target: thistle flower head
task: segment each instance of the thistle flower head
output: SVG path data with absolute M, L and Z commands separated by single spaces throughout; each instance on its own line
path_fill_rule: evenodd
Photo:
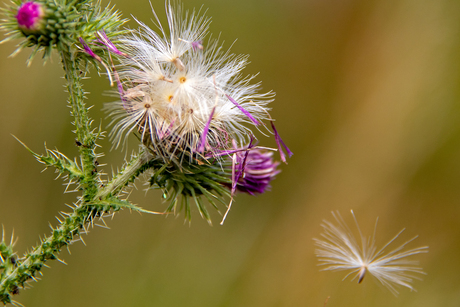
M 18 9 L 17 15 L 15 16 L 17 20 L 19 27 L 26 30 L 33 31 L 39 29 L 43 22 L 44 11 L 42 5 L 33 1 L 29 1 L 22 4 Z
M 248 63 L 247 56 L 233 54 L 223 48 L 217 39 L 207 38 L 210 19 L 199 12 L 184 12 L 181 7 L 175 8 L 167 1 L 166 8 L 168 27 L 163 27 L 155 13 L 157 33 L 139 20 L 139 29 L 117 39 L 117 43 L 111 42 L 104 32 L 100 31 L 94 36 L 98 39 L 89 45 L 82 41 L 82 50 L 107 67 L 91 50 L 90 45 L 102 47 L 117 59 L 117 66 L 110 62 L 113 78 L 117 83 L 120 100 L 106 105 L 106 110 L 112 118 L 112 130 L 110 135 L 115 148 L 123 144 L 133 131 L 152 155 L 151 168 L 154 173 L 149 180 L 150 187 L 162 189 L 164 197 L 171 202 L 166 212 L 177 212 L 179 207 L 184 209 L 186 217 L 190 219 L 190 197 L 194 201 L 201 215 L 210 221 L 210 217 L 201 199 L 203 195 L 215 208 L 215 199 L 224 203 L 222 197 L 231 196 L 230 209 L 236 189 L 251 194 L 262 193 L 270 188 L 270 182 L 278 172 L 278 164 L 272 160 L 272 154 L 251 145 L 254 139 L 251 128 L 268 127 L 263 121 L 270 121 L 282 161 L 286 161 L 282 148 L 291 156 L 291 152 L 281 139 L 273 124 L 267 105 L 273 100 L 273 92 L 259 93 L 260 83 L 251 83 L 255 76 L 242 77 L 242 71 Z
M 338 225 L 326 221 L 321 225 L 325 231 L 321 234 L 322 239 L 314 239 L 317 247 L 316 254 L 321 264 L 326 266 L 325 270 L 344 270 L 351 271 L 343 278 L 345 279 L 350 275 L 355 274 L 352 280 L 358 278 L 358 283 L 362 282 L 367 272 L 376 278 L 394 294 L 399 294 L 395 286 L 403 286 L 415 291 L 411 284 L 414 279 L 420 279 L 414 274 L 424 274 L 421 268 L 417 267 L 417 262 L 411 260 L 407 260 L 407 257 L 428 252 L 428 246 L 426 246 L 404 250 L 408 244 L 414 240 L 417 236 L 407 241 L 388 253 L 384 250 L 395 241 L 404 230 L 402 230 L 398 233 L 387 243 L 381 248 L 377 250 L 375 243 L 375 229 L 372 237 L 365 237 L 362 235 L 353 212 L 352 212 L 360 237 L 360 242 L 357 241 L 353 234 L 344 221 L 339 213 L 332 213 Z
M 196 158 L 205 156 L 231 147 L 233 139 L 241 145 L 247 142 L 252 134 L 247 125 L 257 126 L 269 117 L 267 105 L 273 99 L 273 93 L 258 93 L 260 84 L 250 84 L 254 76 L 241 77 L 241 71 L 248 63 L 246 55 L 235 55 L 223 50 L 217 39 L 209 39 L 204 43 L 210 20 L 199 13 L 183 13 L 180 7 L 175 11 L 169 3 L 166 9 L 169 29 L 165 31 L 155 14 L 159 34 L 140 22 L 140 29 L 135 33 L 122 39 L 118 49 L 127 56 L 118 56 L 120 64 L 116 68 L 119 77 L 121 102 L 110 104 L 107 108 L 113 118 L 114 129 L 111 134 L 115 146 L 122 144 L 133 130 L 139 132 L 143 143 L 153 150 L 155 154 L 169 160 L 186 151 Z

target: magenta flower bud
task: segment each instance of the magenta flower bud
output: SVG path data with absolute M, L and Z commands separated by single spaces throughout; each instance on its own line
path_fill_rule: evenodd
M 275 178 L 273 177 L 281 171 L 277 169 L 279 162 L 272 161 L 273 152 L 254 148 L 256 149 L 251 149 L 247 152 L 241 152 L 237 153 L 238 158 L 237 159 L 243 169 L 242 175 L 238 179 L 236 183 L 236 188 L 238 191 L 247 193 L 253 195 L 257 193 L 263 193 L 270 190 L 270 181 Z
M 42 23 L 42 19 L 44 15 L 44 11 L 41 4 L 36 2 L 30 1 L 26 2 L 19 7 L 17 15 L 15 16 L 17 20 L 20 29 L 29 30 L 33 31 L 38 30 Z

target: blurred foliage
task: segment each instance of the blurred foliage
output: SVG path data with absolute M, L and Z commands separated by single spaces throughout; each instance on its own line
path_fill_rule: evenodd
M 108 223 L 112 230 L 96 228 L 83 238 L 87 246 L 76 244 L 71 247 L 72 255 L 61 254 L 69 266 L 53 262 L 51 270 L 44 270 L 44 280 L 19 296 L 18 300 L 27 306 L 237 306 L 322 306 L 329 295 L 327 306 L 456 306 L 460 304 L 458 276 L 460 267 L 457 257 L 460 251 L 460 158 L 460 1 L 372 0 L 298 0 L 204 1 L 184 0 L 185 8 L 205 7 L 212 18 L 211 31 L 225 39 L 227 47 L 238 38 L 232 49 L 235 53 L 249 53 L 251 62 L 245 73 L 258 73 L 264 89 L 277 91 L 272 114 L 282 137 L 295 154 L 272 184 L 272 191 L 258 197 L 238 196 L 224 226 L 209 227 L 203 220 L 195 219 L 190 227 L 179 218 L 121 213 Z M 40 172 L 42 168 L 10 134 L 17 136 L 36 152 L 45 153 L 44 142 L 51 149 L 56 146 L 70 157 L 77 153 L 64 91 L 61 68 L 57 57 L 43 67 L 37 58 L 28 69 L 25 64 L 28 55 L 26 51 L 11 59 L 6 57 L 16 48 L 11 42 L 0 48 L 0 91 L 2 95 L 0 118 L 0 188 L 1 192 L 0 219 L 8 235 L 13 229 L 19 240 L 15 248 L 21 253 L 39 240 L 39 234 L 48 233 L 48 222 L 75 197 L 71 194 L 62 194 L 65 188 L 52 171 Z M 405 226 L 407 238 L 419 233 L 415 246 L 430 245 L 430 253 L 416 257 L 427 274 L 423 280 L 413 283 L 418 292 L 402 291 L 397 298 L 371 278 L 359 284 L 341 280 L 345 274 L 319 271 L 314 254 L 313 237 L 319 236 L 321 219 L 331 219 L 330 211 L 339 210 L 346 218 L 350 209 L 354 210 L 364 233 L 372 232 L 376 216 L 380 217 L 377 238 L 383 243 Z M 94 118 L 100 118 L 104 127 L 108 122 L 101 110 L 103 103 L 117 99 L 106 95 L 110 89 L 106 78 L 94 72 L 86 84 Z M 148 23 L 152 16 L 148 1 L 115 2 L 124 17 L 133 16 Z M 166 206 L 155 192 L 145 195 L 142 185 L 129 198 L 144 208 L 155 211 L 163 210 Z M 126 152 L 109 151 L 110 145 L 106 139 L 102 144 L 106 154 L 101 163 L 120 165 Z M 152 5 L 163 19 L 164 2 L 152 0 Z M 274 141 L 261 137 L 261 144 L 274 146 Z

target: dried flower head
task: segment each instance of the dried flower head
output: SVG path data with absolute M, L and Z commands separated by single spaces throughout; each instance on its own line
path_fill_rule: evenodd
M 96 31 L 94 41 L 87 43 L 80 37 L 81 51 L 101 63 L 116 81 L 120 101 L 105 105 L 112 118 L 113 128 L 110 135 L 115 147 L 125 143 L 131 133 L 137 134 L 141 142 L 152 154 L 151 168 L 155 172 L 149 181 L 150 188 L 163 188 L 165 198 L 171 202 L 167 212 L 178 212 L 178 207 L 185 209 L 186 217 L 190 217 L 190 197 L 194 200 L 201 215 L 210 221 L 209 215 L 201 200 L 202 195 L 215 207 L 215 200 L 223 202 L 222 196 L 231 196 L 231 205 L 234 193 L 237 189 L 251 194 L 262 193 L 269 189 L 269 183 L 278 172 L 271 154 L 252 146 L 254 139 L 251 127 L 272 129 L 282 161 L 286 162 L 285 150 L 290 157 L 292 153 L 280 137 L 268 112 L 267 104 L 273 100 L 274 92 L 259 93 L 261 83 L 251 84 L 255 76 L 242 77 L 241 72 L 248 62 L 246 55 L 236 55 L 224 50 L 217 39 L 206 39 L 210 19 L 199 12 L 183 12 L 181 6 L 174 11 L 171 3 L 166 2 L 166 12 L 169 29 L 165 30 L 154 11 L 158 33 L 139 21 L 140 29 L 127 35 L 116 38 L 116 42 L 112 42 L 103 31 Z M 109 57 L 96 54 L 95 48 L 105 50 Z M 117 65 L 113 64 L 112 55 L 117 61 Z M 269 121 L 271 126 L 267 125 L 263 121 Z
M 322 226 L 324 231 L 321 235 L 323 239 L 314 239 L 317 248 L 315 252 L 321 264 L 327 266 L 322 270 L 352 270 L 343 278 L 345 279 L 352 274 L 356 273 L 352 280 L 358 277 L 358 283 L 361 283 L 367 272 L 376 278 L 394 294 L 399 294 L 395 286 L 403 286 L 415 291 L 411 284 L 414 279 L 420 279 L 413 274 L 424 274 L 421 268 L 417 267 L 417 262 L 405 259 L 409 257 L 417 254 L 429 252 L 427 246 L 404 250 L 406 246 L 418 236 L 416 236 L 402 244 L 390 252 L 385 252 L 386 248 L 395 241 L 404 230 L 403 229 L 381 248 L 377 250 L 375 243 L 375 233 L 378 219 L 377 219 L 372 237 L 364 237 L 362 234 L 353 212 L 351 211 L 359 233 L 361 242 L 359 244 L 355 237 L 338 212 L 332 213 L 338 225 L 336 225 L 328 221 L 324 220 Z
M 152 149 L 156 154 L 168 160 L 183 152 L 188 152 L 189 156 L 208 157 L 232 146 L 232 140 L 236 140 L 241 147 L 247 143 L 252 133 L 246 125 L 259 126 L 263 120 L 270 120 L 267 105 L 275 95 L 271 92 L 259 94 L 260 84 L 251 84 L 255 76 L 241 77 L 241 71 L 248 63 L 246 55 L 235 55 L 223 50 L 217 39 L 210 39 L 204 43 L 210 20 L 199 12 L 183 13 L 180 7 L 174 11 L 171 5 L 167 3 L 167 15 L 169 30 L 164 29 L 156 15 L 156 26 L 160 30 L 159 34 L 140 22 L 140 29 L 132 35 L 120 39 L 118 59 L 120 63 L 116 68 L 116 73 L 119 77 L 120 102 L 109 104 L 108 110 L 113 118 L 114 129 L 111 134 L 115 146 L 122 144 L 131 132 L 139 132 L 143 143 Z

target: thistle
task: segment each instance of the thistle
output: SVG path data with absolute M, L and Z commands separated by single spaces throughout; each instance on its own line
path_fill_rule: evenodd
M 400 236 L 404 229 L 399 232 L 381 248 L 377 250 L 375 243 L 375 229 L 372 237 L 367 237 L 363 236 L 357 222 L 353 211 L 351 211 L 360 236 L 360 242 L 357 241 L 353 234 L 344 221 L 339 213 L 332 213 L 337 223 L 337 225 L 325 220 L 323 226 L 324 231 L 321 235 L 324 239 L 314 239 L 317 248 L 315 252 L 321 264 L 327 266 L 322 270 L 347 270 L 351 271 L 342 279 L 344 280 L 349 276 L 354 274 L 352 280 L 357 279 L 360 284 L 365 277 L 367 273 L 371 274 L 394 294 L 399 294 L 395 286 L 402 286 L 414 290 L 411 284 L 414 279 L 420 279 L 416 274 L 424 274 L 421 268 L 417 267 L 417 262 L 405 259 L 421 253 L 428 253 L 428 247 L 424 246 L 405 250 L 406 246 L 418 237 L 416 236 L 389 252 L 385 252 L 385 249 L 395 241 Z M 378 218 L 375 224 L 376 229 Z
M 255 176 L 253 164 L 264 163 L 266 159 L 255 159 L 256 152 L 250 153 L 254 148 L 232 151 L 233 146 L 244 148 L 254 136 L 249 126 L 259 128 L 265 126 L 264 121 L 270 121 L 278 144 L 280 139 L 269 114 L 267 104 L 273 100 L 274 92 L 259 93 L 260 83 L 252 84 L 253 76 L 241 77 L 241 72 L 248 62 L 245 55 L 236 55 L 224 50 L 217 40 L 211 38 L 205 41 L 210 20 L 199 12 L 183 13 L 181 7 L 175 9 L 167 2 L 166 9 L 169 32 L 162 26 L 155 12 L 157 33 L 140 21 L 138 30 L 119 38 L 119 43 L 113 44 L 102 31 L 97 34 L 98 39 L 90 44 L 105 47 L 118 61 L 117 65 L 101 62 L 112 67 L 113 77 L 117 83 L 120 101 L 107 104 L 105 109 L 112 118 L 113 128 L 110 135 L 115 148 L 125 144 L 128 136 L 135 132 L 143 144 L 160 163 L 154 170 L 161 170 L 163 183 L 157 181 L 158 175 L 149 181 L 153 188 L 161 187 L 171 204 L 166 211 L 178 213 L 177 204 L 181 203 L 187 217 L 190 217 L 189 195 L 193 198 L 201 215 L 210 221 L 209 214 L 202 203 L 200 195 L 204 195 L 210 203 L 216 207 L 215 200 L 222 201 L 222 196 L 230 194 L 226 188 L 230 179 L 232 186 L 236 184 L 234 167 L 231 177 L 225 174 L 226 160 L 223 156 L 240 155 L 239 151 L 249 152 L 252 162 L 246 166 L 252 168 L 252 186 L 244 190 L 254 195 L 254 187 L 260 185 L 256 192 L 263 192 L 276 172 L 277 164 L 271 163 L 268 175 Z M 88 44 L 82 40 L 85 51 L 97 59 Z M 201 184 L 199 180 L 193 179 L 197 174 L 213 184 Z M 246 179 L 245 184 L 238 183 L 239 190 L 250 182 Z M 178 201 L 178 195 L 185 196 L 183 202 Z M 224 179 L 216 179 L 217 173 Z M 289 155 L 293 154 L 285 147 Z M 246 165 L 241 170 L 245 172 Z
M 268 111 L 267 104 L 273 100 L 273 92 L 258 94 L 261 85 L 251 83 L 254 76 L 240 78 L 240 73 L 247 63 L 247 56 L 236 56 L 227 51 L 214 39 L 205 40 L 210 19 L 199 13 L 183 14 L 180 7 L 177 11 L 167 2 L 169 33 L 157 22 L 161 34 L 154 32 L 141 22 L 138 32 L 120 28 L 125 21 L 112 7 L 101 8 L 100 3 L 89 0 L 64 1 L 46 0 L 28 1 L 12 0 L 3 10 L 1 29 L 7 32 L 5 40 L 20 39 L 16 53 L 27 48 L 32 48 L 28 63 L 42 50 L 45 62 L 54 50 L 59 54 L 63 67 L 79 157 L 70 158 L 60 151 L 45 148 L 45 154 L 36 153 L 20 142 L 45 168 L 54 168 L 79 195 L 69 211 L 60 213 L 57 226 L 51 226 L 51 234 L 41 239 L 39 244 L 18 259 L 13 250 L 14 242 L 0 242 L 0 302 L 18 304 L 12 298 L 34 280 L 48 260 L 59 260 L 60 250 L 79 240 L 97 220 L 103 223 L 105 218 L 124 208 L 139 212 L 158 213 L 143 209 L 126 199 L 131 184 L 145 174 L 149 188 L 162 189 L 164 198 L 170 202 L 164 213 L 184 211 L 186 219 L 191 220 L 193 202 L 202 216 L 211 224 L 211 218 L 206 206 L 206 201 L 217 208 L 217 201 L 228 207 L 237 190 L 253 194 L 268 191 L 270 182 L 278 172 L 278 162 L 273 161 L 271 152 L 253 145 L 254 138 L 251 128 L 259 129 L 268 126 L 263 121 L 270 122 L 283 162 L 285 158 L 282 148 L 292 154 L 279 137 Z M 105 135 L 105 131 L 93 127 L 82 84 L 89 67 L 102 65 L 109 76 L 112 85 L 116 81 L 120 101 L 105 106 L 112 116 L 113 129 L 110 135 L 116 148 L 123 144 L 132 132 L 139 138 L 139 152 L 135 154 L 109 180 L 101 176 L 99 161 L 103 156 L 97 143 Z

